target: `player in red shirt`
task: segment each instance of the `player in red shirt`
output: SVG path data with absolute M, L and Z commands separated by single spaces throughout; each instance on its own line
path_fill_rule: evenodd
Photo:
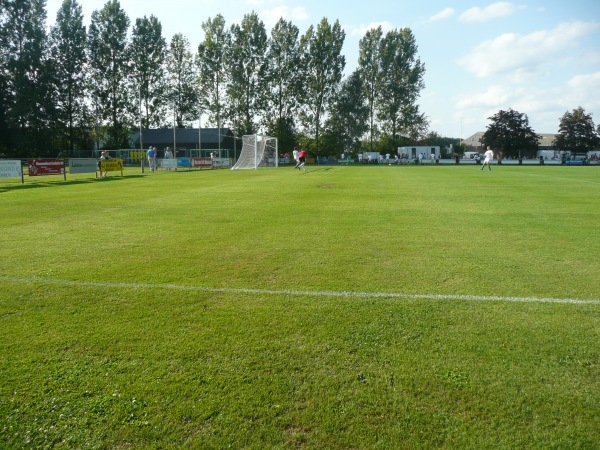
M 299 152 L 298 159 L 299 161 L 297 165 L 296 166 L 299 170 L 302 169 L 306 172 L 305 162 L 306 162 L 307 151 L 303 149 Z

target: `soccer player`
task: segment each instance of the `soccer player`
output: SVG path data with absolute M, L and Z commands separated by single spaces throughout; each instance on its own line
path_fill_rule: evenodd
M 487 149 L 487 150 L 484 155 L 484 160 L 480 170 L 483 170 L 486 165 L 488 166 L 489 171 L 491 171 L 491 167 L 490 163 L 493 158 L 494 158 L 494 154 L 489 145 L 488 144 Z
M 299 162 L 298 166 L 297 166 L 299 170 L 302 169 L 306 172 L 305 164 L 306 160 L 307 151 L 303 149 L 299 152 L 298 158 Z
M 293 157 L 296 163 L 295 168 L 298 168 L 299 164 L 300 164 L 299 159 L 299 152 L 296 147 L 294 147 L 293 152 Z

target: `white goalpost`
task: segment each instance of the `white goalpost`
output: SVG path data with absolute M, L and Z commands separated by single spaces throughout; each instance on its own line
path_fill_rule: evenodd
M 246 169 L 256 169 L 259 167 L 278 167 L 278 142 L 277 138 L 263 135 L 244 135 L 242 139 L 242 149 L 238 159 L 231 170 Z

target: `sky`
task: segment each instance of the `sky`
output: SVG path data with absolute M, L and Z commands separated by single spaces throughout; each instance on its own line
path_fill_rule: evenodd
M 380 25 L 384 31 L 410 27 L 418 47 L 418 56 L 425 66 L 424 87 L 419 100 L 420 108 L 430 122 L 430 130 L 444 136 L 465 139 L 490 125 L 490 117 L 501 110 L 511 109 L 527 115 L 530 125 L 536 133 L 557 133 L 561 116 L 581 106 L 591 115 L 595 125 L 600 125 L 600 2 L 596 0 L 526 0 L 508 1 L 452 0 L 448 1 L 428 0 L 345 0 L 341 1 L 307 0 L 119 0 L 133 25 L 136 18 L 153 15 L 161 22 L 167 43 L 176 32 L 186 36 L 194 51 L 203 39 L 202 23 L 220 14 L 225 18 L 227 27 L 240 23 L 245 14 L 256 12 L 269 31 L 281 17 L 290 21 L 304 33 L 310 25 L 316 27 L 324 17 L 332 24 L 338 20 L 346 34 L 343 51 L 346 59 L 345 74 L 349 74 L 357 67 L 359 42 L 367 30 Z M 92 11 L 102 9 L 107 0 L 78 0 L 83 9 L 84 25 L 89 26 Z M 47 0 L 48 26 L 53 25 L 62 0 Z

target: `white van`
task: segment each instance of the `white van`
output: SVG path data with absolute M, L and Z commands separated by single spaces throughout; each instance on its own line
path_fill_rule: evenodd
M 464 152 L 463 159 L 467 159 L 472 160 L 477 159 L 477 158 L 479 155 L 480 157 L 479 152 L 470 151 L 466 151 L 468 152 Z

